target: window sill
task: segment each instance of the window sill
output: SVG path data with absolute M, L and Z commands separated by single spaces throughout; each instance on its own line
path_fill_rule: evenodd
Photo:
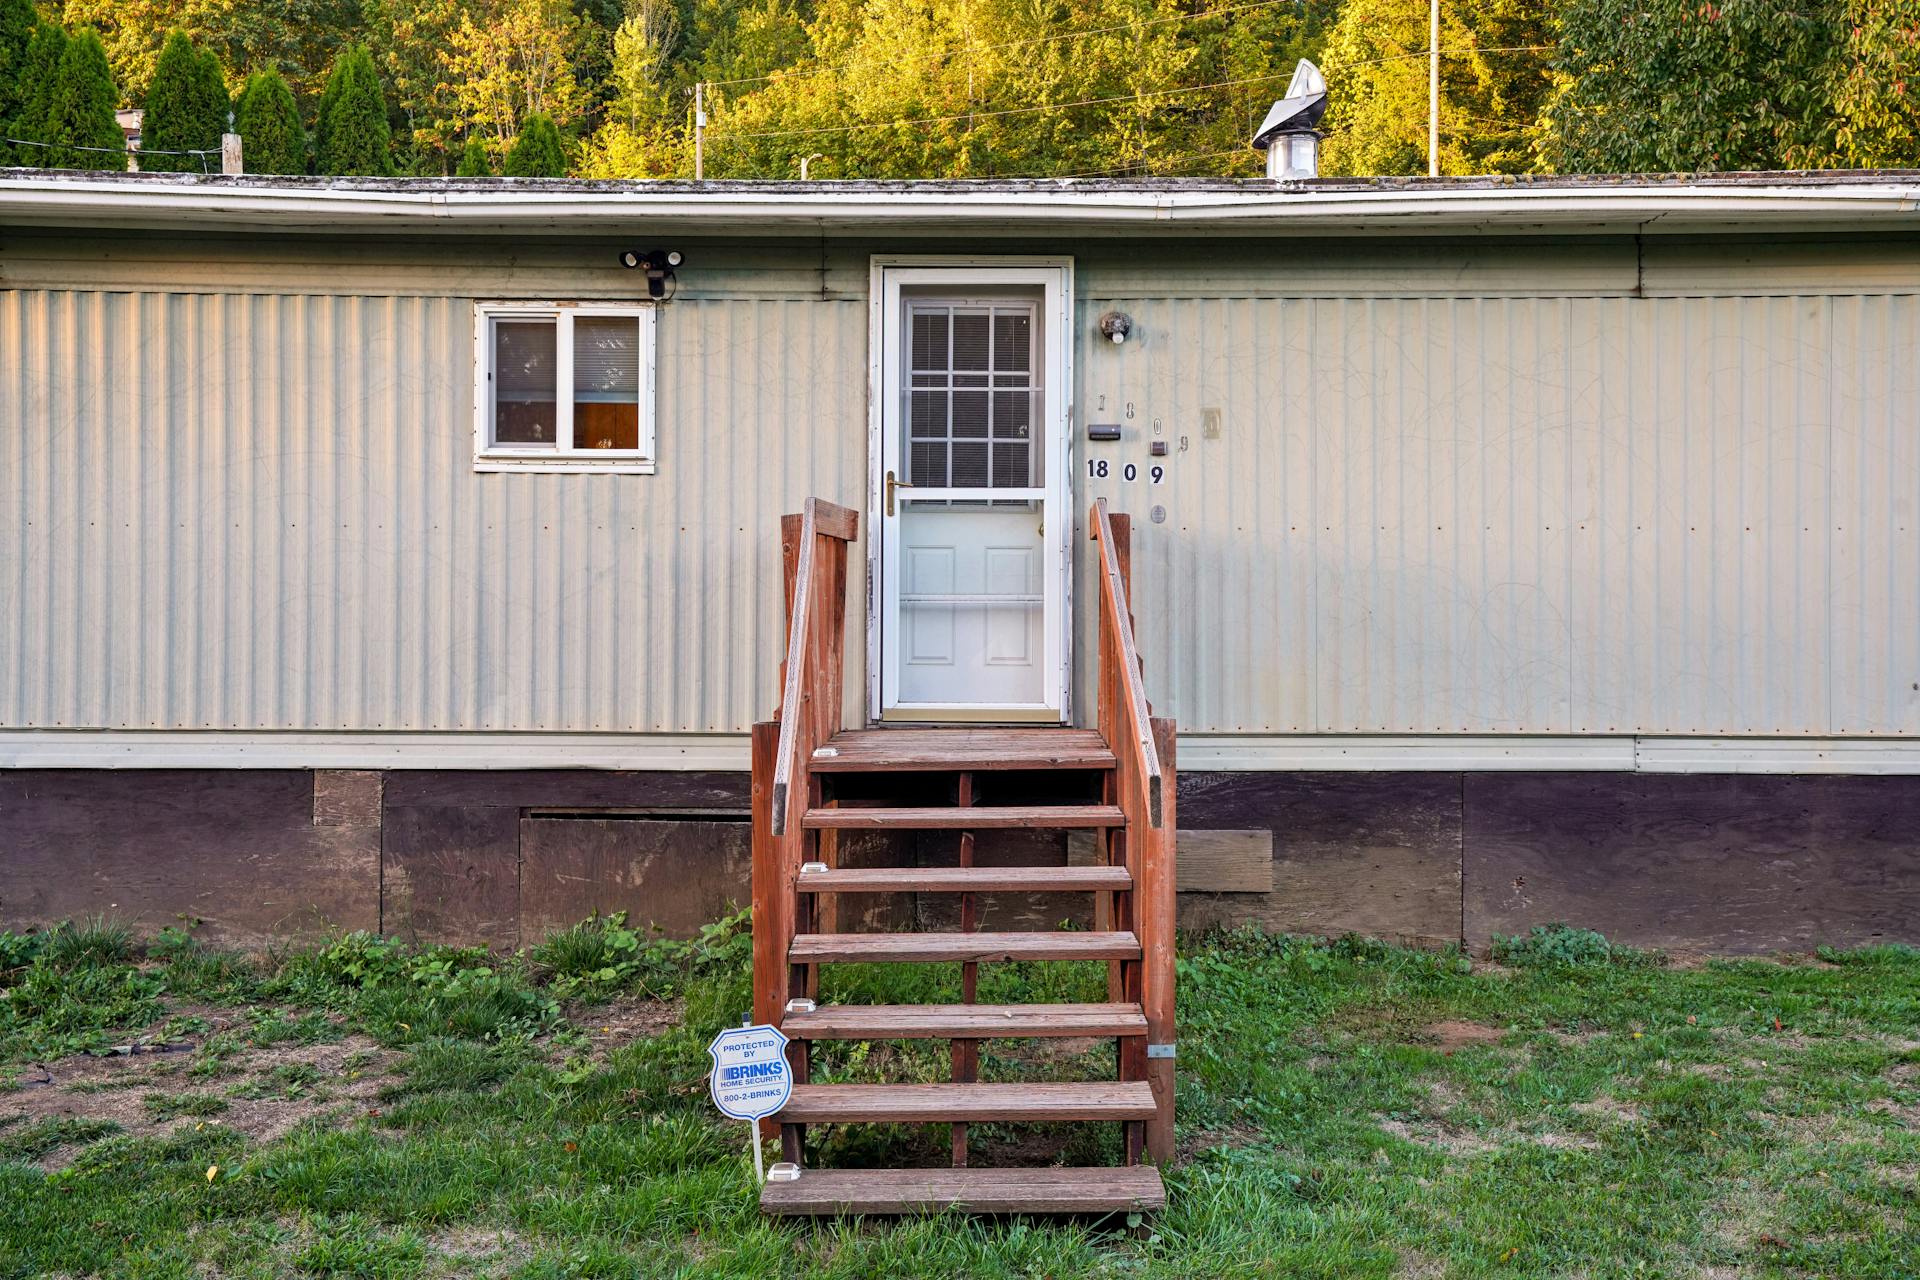
M 635 457 L 604 459 L 588 457 L 538 457 L 481 455 L 474 459 L 473 470 L 477 473 L 541 472 L 550 473 L 651 475 L 656 473 L 657 465 L 654 460 Z

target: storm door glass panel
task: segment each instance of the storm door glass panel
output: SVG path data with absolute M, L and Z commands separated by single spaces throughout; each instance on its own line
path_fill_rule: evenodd
M 638 449 L 640 427 L 640 324 L 634 316 L 605 317 L 577 316 L 573 324 L 574 400 L 573 447 L 581 449 Z
M 493 326 L 493 443 L 522 447 L 555 446 L 558 403 L 556 367 L 557 353 L 557 323 L 551 319 L 498 319 Z
M 898 700 L 901 704 L 1036 707 L 1046 702 L 1043 495 L 1036 491 L 1044 482 L 1036 304 L 1020 299 L 985 302 L 914 301 L 908 305 L 902 453 L 911 487 L 899 490 Z
M 917 487 L 980 489 L 1032 489 L 1044 484 L 1043 449 L 1036 447 L 1037 406 L 1043 391 L 1036 373 L 1036 307 L 1032 303 L 952 304 L 920 302 L 909 310 L 908 361 L 904 406 L 906 479 Z

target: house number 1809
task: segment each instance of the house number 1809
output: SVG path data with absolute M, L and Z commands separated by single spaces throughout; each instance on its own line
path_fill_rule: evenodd
M 1089 479 L 1108 479 L 1112 471 L 1108 459 L 1089 459 L 1087 464 Z M 1139 472 L 1136 464 L 1130 462 L 1123 465 L 1120 473 L 1123 480 L 1130 482 L 1138 480 Z M 1165 477 L 1165 468 L 1159 465 L 1154 465 L 1148 470 L 1152 484 L 1161 484 Z

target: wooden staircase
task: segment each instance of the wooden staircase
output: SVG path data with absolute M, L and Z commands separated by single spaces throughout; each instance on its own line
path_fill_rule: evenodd
M 785 1168 L 762 1189 L 763 1211 L 791 1215 L 898 1213 L 956 1208 L 982 1213 L 1121 1213 L 1159 1209 L 1165 1197 L 1157 1166 L 1173 1155 L 1174 781 L 1172 722 L 1152 718 L 1144 695 L 1128 597 L 1128 521 L 1096 504 L 1089 516 L 1099 564 L 1099 661 L 1096 728 L 843 728 L 846 551 L 857 530 L 856 513 L 810 498 L 802 512 L 781 521 L 789 620 L 779 719 L 756 725 L 753 736 L 754 1019 L 783 1028 L 797 1083 L 787 1107 L 764 1124 L 779 1135 Z M 1066 1121 L 1118 1123 L 1125 1163 L 1113 1168 L 970 1168 L 969 1124 Z M 813 1169 L 806 1163 L 808 1126 L 833 1123 L 949 1124 L 952 1167 L 921 1169 Z M 1035 1084 L 979 1082 L 980 1044 L 990 1038 L 1111 1037 L 1116 1041 L 1117 1080 Z M 950 1041 L 951 1080 L 940 1084 L 815 1084 L 808 1077 L 815 1041 L 938 1039 Z M 962 1003 L 948 1005 L 816 1005 L 822 963 L 959 963 Z M 1107 964 L 1107 1001 L 1087 1004 L 978 1004 L 978 965 L 1007 960 L 1082 960 Z M 1095 832 L 1107 856 L 1095 866 L 975 866 L 976 833 L 1012 829 Z M 853 893 L 954 895 L 958 928 L 948 932 L 840 932 L 839 898 Z M 977 894 L 1091 894 L 1094 928 L 1086 931 L 982 931 Z M 956 832 L 958 866 L 840 866 L 841 832 Z

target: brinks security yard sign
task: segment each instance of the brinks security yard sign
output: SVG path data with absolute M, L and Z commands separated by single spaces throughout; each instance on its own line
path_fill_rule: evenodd
M 710 1077 L 710 1092 L 718 1109 L 728 1117 L 749 1121 L 757 1178 L 765 1180 L 757 1121 L 784 1108 L 793 1090 L 793 1075 L 784 1053 L 790 1040 L 778 1028 L 768 1025 L 750 1025 L 721 1031 L 708 1046 L 713 1065 Z

